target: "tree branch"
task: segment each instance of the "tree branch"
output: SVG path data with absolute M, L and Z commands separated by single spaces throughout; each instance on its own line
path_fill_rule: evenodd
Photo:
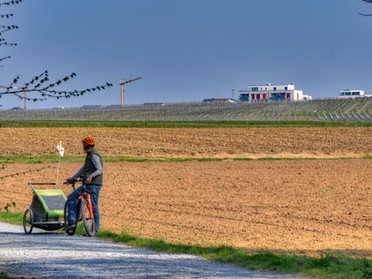
M 364 16 L 372 16 L 372 13 L 363 13 L 359 12 L 359 15 Z M 372 3 L 372 0 L 361 0 L 367 3 Z
M 39 75 L 37 75 L 28 82 L 21 86 L 17 86 L 20 79 L 19 75 L 16 76 L 8 86 L 0 86 L 0 98 L 4 95 L 12 95 L 24 100 L 36 102 L 46 100 L 49 98 L 54 98 L 58 99 L 63 98 L 67 98 L 83 96 L 84 94 L 102 90 L 113 86 L 112 84 L 107 82 L 103 85 L 93 87 L 82 90 L 63 90 L 55 89 L 70 80 L 76 77 L 75 72 L 53 82 L 50 82 L 48 71 L 45 71 Z M 9 43 L 2 37 L 5 32 L 18 29 L 18 26 L 14 25 L 0 25 L 0 46 L 16 46 L 16 43 Z M 23 0 L 13 0 L 1 3 L 0 2 L 0 7 L 5 6 L 20 4 Z M 26 97 L 25 92 L 30 93 L 36 93 L 40 96 L 35 98 Z M 0 19 L 8 19 L 14 16 L 12 14 L 4 14 L 0 15 Z M 10 56 L 5 56 L 7 57 L 0 58 L 0 62 L 10 58 Z M 4 65 L 0 65 L 1 68 Z

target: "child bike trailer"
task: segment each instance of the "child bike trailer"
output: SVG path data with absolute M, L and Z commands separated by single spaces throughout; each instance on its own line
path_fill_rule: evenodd
M 32 190 L 33 194 L 32 202 L 30 206 L 25 212 L 23 218 L 23 227 L 26 234 L 30 234 L 34 227 L 45 230 L 50 231 L 56 230 L 64 227 L 64 207 L 66 200 L 66 196 L 60 188 L 56 183 L 31 183 L 30 181 L 29 185 Z M 35 189 L 40 188 L 42 189 Z

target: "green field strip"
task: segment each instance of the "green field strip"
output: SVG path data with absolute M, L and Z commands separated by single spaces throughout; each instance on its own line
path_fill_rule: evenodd
M 104 162 L 113 162 L 111 163 L 120 162 L 187 162 L 194 161 L 205 162 L 209 161 L 213 162 L 218 161 L 260 161 L 265 160 L 269 161 L 278 160 L 343 160 L 366 159 L 372 159 L 372 154 L 365 154 L 355 157 L 345 157 L 323 158 L 307 157 L 303 158 L 289 157 L 261 157 L 257 158 L 243 157 L 227 158 L 201 157 L 140 157 L 118 156 L 103 156 Z M 58 163 L 58 157 L 55 155 L 11 155 L 7 156 L 0 156 L 0 165 L 13 164 L 47 164 Z M 63 157 L 60 162 L 63 163 L 82 163 L 86 156 L 78 155 L 69 155 Z

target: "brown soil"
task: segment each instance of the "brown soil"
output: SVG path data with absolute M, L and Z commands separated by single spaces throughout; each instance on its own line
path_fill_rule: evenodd
M 100 152 L 105 155 L 117 155 L 141 157 L 273 157 L 353 157 L 372 152 L 372 128 L 238 128 L 233 129 L 221 128 L 193 128 L 173 128 L 169 129 L 135 128 L 95 128 L 91 129 L 77 128 L 2 128 L 0 135 L 0 155 L 23 154 L 27 155 L 46 154 L 56 154 L 56 145 L 61 139 L 67 154 L 83 154 L 80 141 L 89 134 L 97 139 Z
M 105 163 L 105 184 L 101 194 L 102 227 L 117 232 L 126 231 L 139 236 L 164 239 L 172 242 L 197 243 L 205 245 L 226 244 L 253 250 L 269 249 L 309 253 L 323 251 L 341 251 L 348 254 L 372 257 L 372 197 L 372 159 L 342 159 L 292 160 L 214 161 L 118 163 Z M 359 157 L 372 152 L 371 129 L 365 128 L 333 129 L 277 129 L 92 129 L 89 133 L 97 138 L 99 151 L 105 155 L 189 157 L 193 156 L 208 157 L 279 157 L 283 156 L 304 157 L 333 157 L 342 156 Z M 79 140 L 87 134 L 77 129 L 0 129 L 0 154 L 56 154 L 55 145 L 62 139 L 67 154 L 82 154 Z M 57 168 L 56 164 L 25 164 L 3 165 L 0 169 L 1 190 L 0 203 L 1 208 L 14 201 L 17 205 L 10 210 L 23 211 L 30 205 L 32 194 L 27 185 L 29 181 L 56 181 Z M 71 176 L 82 164 L 62 163 L 58 180 Z M 66 194 L 71 190 L 64 185 Z

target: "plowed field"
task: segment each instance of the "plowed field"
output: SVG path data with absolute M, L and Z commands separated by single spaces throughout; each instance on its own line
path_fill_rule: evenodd
M 32 194 L 27 185 L 28 181 L 56 181 L 57 167 L 56 144 L 62 139 L 67 154 L 82 154 L 79 140 L 88 134 L 94 136 L 99 143 L 97 147 L 103 155 L 145 157 L 201 157 L 205 158 L 222 157 L 252 158 L 259 157 L 292 157 L 297 159 L 287 160 L 215 161 L 116 163 L 105 163 L 105 184 L 101 194 L 102 227 L 118 232 L 125 230 L 139 236 L 165 239 L 173 242 L 232 245 L 252 250 L 268 249 L 310 253 L 322 251 L 340 251 L 354 255 L 372 256 L 372 160 L 359 158 L 372 152 L 372 130 L 368 128 L 346 128 L 322 129 L 310 128 L 208 129 L 92 129 L 86 132 L 79 129 L 20 129 L 0 129 L 0 155 L 13 154 L 56 154 L 56 164 L 8 164 L 0 167 L 1 190 L 0 203 L 1 208 L 13 201 L 17 204 L 9 209 L 23 212 L 30 205 Z M 82 164 L 64 163 L 62 158 L 59 180 L 71 176 Z M 328 159 L 334 157 L 353 157 L 353 159 Z M 317 160 L 305 160 L 300 157 L 313 157 Z M 68 186 L 63 189 L 68 194 Z

